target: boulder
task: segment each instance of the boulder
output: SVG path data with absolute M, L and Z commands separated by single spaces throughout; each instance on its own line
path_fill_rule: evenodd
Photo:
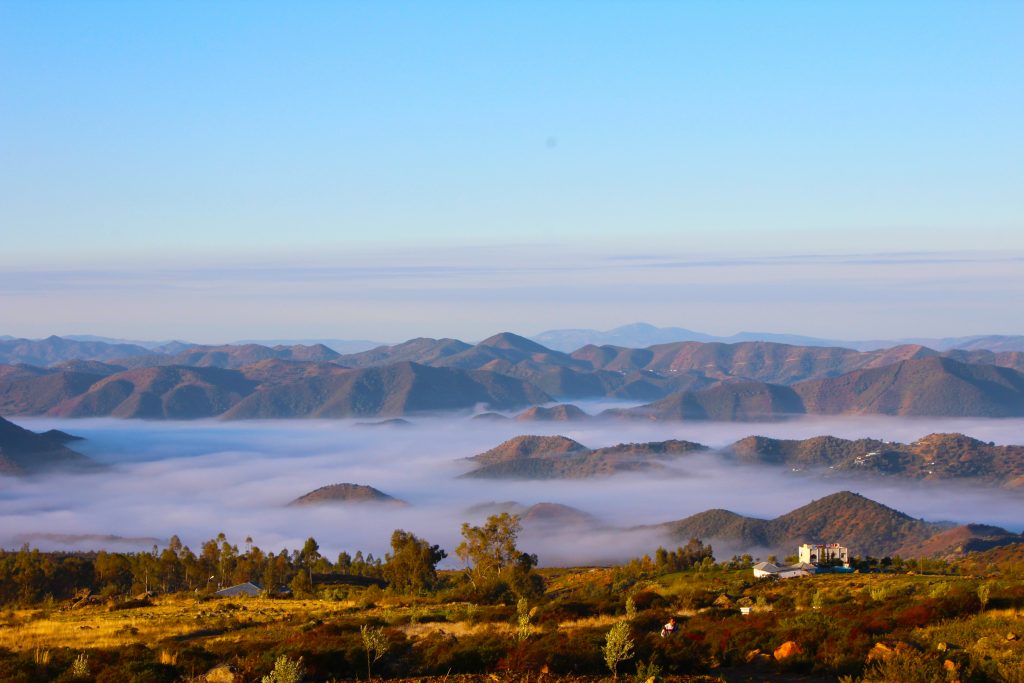
M 900 641 L 888 643 L 880 641 L 876 643 L 868 653 L 867 658 L 868 662 L 887 659 L 897 652 L 904 652 L 913 649 L 909 644 Z
M 799 644 L 794 641 L 786 641 L 774 650 L 773 654 L 775 661 L 781 661 L 797 655 L 803 654 L 803 650 Z

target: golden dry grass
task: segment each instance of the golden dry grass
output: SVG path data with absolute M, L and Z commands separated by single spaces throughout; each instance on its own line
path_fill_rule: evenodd
M 609 627 L 622 620 L 622 616 L 612 615 L 598 615 L 600 616 L 589 617 L 576 620 L 565 621 L 559 623 L 559 629 L 563 629 L 570 630 L 584 628 L 600 628 Z
M 157 648 L 169 640 L 201 640 L 206 643 L 280 639 L 314 620 L 325 621 L 351 615 L 359 609 L 354 601 L 292 600 L 273 600 L 261 598 L 238 598 L 198 602 L 187 596 L 166 596 L 155 599 L 152 605 L 111 611 L 105 606 L 94 606 L 68 611 L 21 610 L 8 612 L 0 617 L 0 647 L 18 651 L 45 651 L 61 647 L 84 650 L 122 647 L 138 643 Z M 444 610 L 456 616 L 453 621 L 428 621 L 396 625 L 409 637 L 416 638 L 440 631 L 460 637 L 486 630 L 507 630 L 510 635 L 516 630 L 513 624 L 458 620 L 458 614 L 467 610 L 464 604 L 433 605 L 433 610 Z M 358 611 L 360 615 L 402 622 L 423 609 L 414 602 L 393 600 L 369 610 Z M 613 616 L 598 616 L 559 623 L 559 629 L 601 628 L 611 626 L 618 618 Z M 169 648 L 165 657 L 173 657 L 173 648 Z
M 10 612 L 0 619 L 0 647 L 18 651 L 59 647 L 86 649 L 118 647 L 139 643 L 150 646 L 170 638 L 188 638 L 191 634 L 211 640 L 240 638 L 239 632 L 243 629 L 251 633 L 267 632 L 316 619 L 328 619 L 346 612 L 353 606 L 345 602 L 290 600 L 285 601 L 254 598 L 197 602 L 192 599 L 173 597 L 158 598 L 151 606 L 111 611 L 101 605 L 78 610 L 44 612 L 29 610 Z
M 483 630 L 503 629 L 510 633 L 514 630 L 510 625 L 487 623 L 474 624 L 466 622 L 427 622 L 429 623 L 409 624 L 400 628 L 410 638 L 419 638 L 437 632 L 442 632 L 459 637 L 474 634 Z

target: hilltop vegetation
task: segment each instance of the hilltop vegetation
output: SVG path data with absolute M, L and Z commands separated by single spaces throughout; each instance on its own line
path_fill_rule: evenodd
M 479 467 L 464 476 L 482 478 L 518 478 L 525 479 L 582 478 L 625 471 L 655 470 L 682 456 L 700 453 L 714 453 L 727 461 L 748 465 L 786 466 L 793 471 L 828 475 L 883 476 L 932 481 L 957 479 L 1014 488 L 1024 485 L 1024 446 L 987 443 L 959 433 L 927 435 L 909 444 L 868 438 L 851 440 L 830 436 L 821 436 L 800 440 L 777 439 L 751 435 L 715 451 L 705 445 L 679 440 L 617 445 L 594 449 L 562 436 L 518 436 L 468 459 Z
M 693 453 L 706 451 L 707 447 L 691 442 L 676 440 L 659 442 L 624 444 L 598 449 L 590 449 L 571 439 L 558 436 L 527 436 L 513 438 L 486 452 L 467 458 L 480 467 L 462 476 L 475 478 L 536 479 L 581 478 L 613 474 L 619 472 L 652 470 L 660 468 L 662 462 Z
M 803 440 L 784 440 L 755 436 L 744 438 L 723 450 L 745 463 L 785 465 L 800 468 L 828 468 L 835 472 L 900 476 L 909 478 L 934 480 L 967 478 L 1013 488 L 1024 485 L 1024 446 L 988 443 L 960 434 L 930 434 L 909 444 L 873 439 L 848 440 L 829 436 L 816 437 Z

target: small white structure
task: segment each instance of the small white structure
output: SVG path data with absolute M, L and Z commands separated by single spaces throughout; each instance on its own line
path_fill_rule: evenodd
M 787 566 L 779 566 L 769 562 L 761 562 L 754 565 L 753 570 L 753 574 L 755 578 L 773 577 L 784 579 L 812 575 L 816 570 L 815 566 L 805 563 L 799 563 L 795 565 Z
M 837 543 L 813 545 L 805 543 L 798 548 L 798 555 L 800 563 L 816 565 L 828 564 L 835 561 L 839 562 L 844 566 L 849 566 L 849 552 L 847 547 L 842 546 Z

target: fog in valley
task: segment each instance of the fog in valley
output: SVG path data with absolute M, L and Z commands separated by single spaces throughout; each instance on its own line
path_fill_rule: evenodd
M 36 431 L 57 428 L 86 438 L 68 445 L 109 467 L 87 474 L 61 474 L 24 478 L 0 477 L 0 545 L 8 549 L 28 542 L 43 549 L 148 549 L 175 534 L 194 549 L 221 531 L 242 548 L 248 535 L 264 550 L 294 549 L 312 535 L 331 559 L 341 550 L 385 554 L 392 529 L 403 528 L 447 548 L 451 567 L 462 521 L 481 522 L 488 512 L 469 508 L 488 502 L 561 503 L 594 515 L 606 531 L 528 527 L 521 536 L 520 548 L 537 554 L 544 565 L 607 563 L 653 551 L 664 540 L 650 530 L 626 532 L 619 528 L 676 520 L 710 508 L 725 508 L 744 515 L 771 518 L 839 490 L 852 490 L 911 515 L 933 521 L 982 522 L 1022 531 L 1022 492 L 986 489 L 966 484 L 922 482 L 882 478 L 846 480 L 776 467 L 736 466 L 714 453 L 682 457 L 661 472 L 579 480 L 509 481 L 457 478 L 473 466 L 463 460 L 521 434 L 561 434 L 590 447 L 678 438 L 719 448 L 751 434 L 798 439 L 827 434 L 848 438 L 870 437 L 907 442 L 934 432 L 958 432 L 1001 444 L 1024 444 L 1024 420 L 856 417 L 803 419 L 773 423 L 662 423 L 599 421 L 576 423 L 530 423 L 472 420 L 463 416 L 410 418 L 411 425 L 368 426 L 352 420 L 239 422 L 202 421 L 182 423 L 112 420 L 17 419 L 17 424 Z M 323 486 L 343 482 L 369 485 L 411 504 L 407 507 L 362 504 L 286 507 L 296 497 Z

